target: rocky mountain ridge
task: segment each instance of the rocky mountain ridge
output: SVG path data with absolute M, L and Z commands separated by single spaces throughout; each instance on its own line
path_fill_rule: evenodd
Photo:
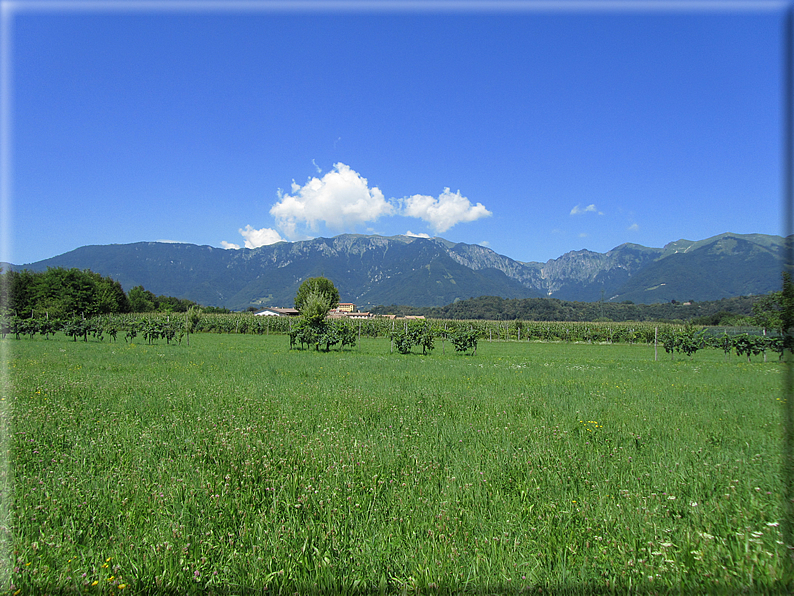
M 240 309 L 265 306 L 290 306 L 300 283 L 307 277 L 323 275 L 333 280 L 344 300 L 364 308 L 381 304 L 403 304 L 415 306 L 441 306 L 462 299 L 486 295 L 508 298 L 552 297 L 578 301 L 631 301 L 639 303 L 668 302 L 672 300 L 712 300 L 733 296 L 765 293 L 778 289 L 785 241 L 781 236 L 724 234 L 700 241 L 678 240 L 658 249 L 625 243 L 603 254 L 587 250 L 572 251 L 544 263 L 516 261 L 483 246 L 451 242 L 442 238 L 392 237 L 350 234 L 290 243 L 283 242 L 254 249 L 225 250 L 207 246 L 152 242 L 82 247 L 59 256 L 15 268 L 41 270 L 52 267 L 88 269 L 117 279 L 127 291 L 138 284 L 155 293 L 187 298 L 206 305 Z

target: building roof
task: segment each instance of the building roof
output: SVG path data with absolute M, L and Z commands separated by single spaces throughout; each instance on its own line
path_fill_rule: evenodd
M 295 316 L 299 315 L 299 310 L 292 308 L 281 308 L 269 307 L 255 313 L 254 312 L 255 316 Z

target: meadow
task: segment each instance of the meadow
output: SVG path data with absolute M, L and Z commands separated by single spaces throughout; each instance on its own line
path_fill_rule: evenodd
M 448 342 L 428 356 L 389 354 L 389 340 L 363 338 L 357 347 L 340 351 L 290 350 L 284 335 L 221 335 L 204 333 L 191 336 L 190 343 L 73 341 L 63 335 L 5 341 L 11 391 L 4 395 L 13 483 L 12 536 L 2 565 L 10 569 L 10 593 L 73 591 L 77 593 L 249 593 L 267 588 L 267 593 L 695 593 L 773 592 L 784 588 L 780 458 L 783 433 L 781 395 L 784 365 L 754 356 L 751 361 L 708 348 L 673 360 L 662 351 L 655 362 L 653 346 L 481 341 L 475 356 L 456 354 Z

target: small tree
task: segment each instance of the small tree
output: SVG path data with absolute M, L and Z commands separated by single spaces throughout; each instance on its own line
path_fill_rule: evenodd
M 327 300 L 328 306 L 323 316 L 330 310 L 338 306 L 340 298 L 339 293 L 332 281 L 324 277 L 306 278 L 299 288 L 295 298 L 295 308 L 303 313 L 304 308 L 305 308 L 309 297 L 312 293 L 323 295 Z
M 66 323 L 63 328 L 64 333 L 76 342 L 78 337 L 83 337 L 84 341 L 87 341 L 87 336 L 89 327 L 85 319 L 78 317 L 74 317 Z
M 355 330 L 349 321 L 343 321 L 338 324 L 338 333 L 342 349 L 346 346 L 355 347 L 357 339 Z
M 450 340 L 453 344 L 456 351 L 466 352 L 471 349 L 473 354 L 476 354 L 478 339 L 478 332 L 472 328 L 467 329 L 463 328 L 460 328 L 450 335 Z
M 769 337 L 768 342 L 769 348 L 773 351 L 778 354 L 778 359 L 782 361 L 785 349 L 784 337 Z
M 290 334 L 290 342 L 292 347 L 298 340 L 301 344 L 314 345 L 319 352 L 320 343 L 325 343 L 327 352 L 331 345 L 335 345 L 339 341 L 333 336 L 334 330 L 330 329 L 326 316 L 331 307 L 331 297 L 327 294 L 311 287 L 301 302 L 301 311 L 299 324 L 295 326 L 295 335 Z M 296 305 L 299 302 L 296 296 Z
M 321 332 L 319 336 L 317 345 L 318 349 L 320 344 L 325 344 L 325 351 L 328 352 L 331 346 L 337 345 L 340 341 L 340 337 L 338 331 L 338 327 L 335 323 L 324 321 L 323 323 Z
M 436 329 L 429 323 L 425 322 L 420 329 L 419 342 L 422 346 L 423 351 L 423 355 L 431 352 L 434 348 L 434 344 Z
M 423 355 L 426 355 L 434 350 L 434 342 L 436 333 L 436 329 L 427 321 L 416 321 L 405 325 L 403 330 L 392 331 L 391 336 L 398 351 L 402 354 L 410 353 L 414 346 L 422 345 Z
M 729 355 L 733 348 L 733 342 L 732 337 L 727 334 L 727 332 L 723 332 L 723 335 L 718 337 L 712 338 L 711 343 L 713 347 L 722 349 L 724 353 L 726 362 Z
M 327 314 L 331 307 L 331 299 L 325 293 L 314 290 L 310 290 L 305 298 L 300 309 L 301 317 L 312 325 L 316 325 L 324 321 Z
M 308 347 L 315 344 L 317 341 L 317 334 L 314 329 L 306 319 L 300 318 L 292 327 L 289 333 L 290 339 L 290 348 L 294 347 L 296 344 L 300 344 L 301 348 Z
M 755 338 L 746 333 L 734 336 L 734 347 L 738 356 L 746 355 L 749 364 L 751 355 L 760 353 L 760 350 L 756 343 Z
M 689 356 L 691 358 L 696 351 L 704 346 L 705 342 L 704 337 L 705 331 L 704 329 L 698 330 L 688 325 L 685 329 L 678 333 L 679 338 L 678 343 L 679 349 Z
M 669 329 L 660 334 L 660 339 L 666 352 L 670 354 L 672 360 L 674 356 L 674 352 L 680 350 L 680 342 L 681 338 L 678 333 L 671 329 Z
M 186 332 L 187 345 L 190 345 L 189 341 L 190 334 L 195 332 L 200 322 L 201 316 L 201 309 L 191 306 L 186 312 L 185 332 Z
M 402 354 L 409 354 L 414 344 L 414 339 L 411 333 L 406 329 L 402 330 L 391 331 L 392 340 L 398 352 Z
M 155 295 L 152 292 L 145 290 L 143 286 L 136 286 L 129 291 L 128 296 L 131 312 L 139 313 L 155 311 L 157 308 Z

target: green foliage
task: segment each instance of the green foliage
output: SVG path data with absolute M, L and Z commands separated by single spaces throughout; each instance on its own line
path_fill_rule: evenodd
M 311 321 L 301 316 L 293 325 L 289 332 L 290 342 L 290 349 L 299 344 L 302 349 L 314 345 L 318 352 L 321 345 L 325 346 L 325 351 L 328 352 L 332 346 L 341 344 L 340 349 L 346 347 L 354 347 L 356 343 L 356 333 L 349 321 L 339 320 L 319 320 Z
M 756 338 L 745 333 L 733 337 L 734 350 L 735 348 L 737 355 L 741 356 L 746 355 L 748 362 L 750 362 L 750 356 L 754 354 L 758 355 L 761 351 L 760 343 L 756 341 Z
M 295 298 L 295 308 L 303 313 L 304 309 L 309 308 L 309 298 L 313 295 L 321 295 L 327 307 L 323 317 L 330 310 L 338 306 L 340 298 L 339 293 L 332 281 L 324 277 L 306 278 L 299 288 Z
M 186 311 L 186 329 L 187 333 L 195 333 L 199 325 L 201 318 L 202 309 L 192 306 Z
M 678 349 L 691 358 L 695 352 L 704 347 L 705 343 L 705 337 L 704 339 L 705 330 L 701 329 L 699 330 L 692 326 L 688 326 L 683 330 L 679 332 Z
M 667 329 L 660 334 L 659 338 L 666 352 L 670 354 L 672 359 L 675 351 L 679 351 L 681 335 L 674 329 Z
M 325 345 L 325 351 L 328 352 L 331 346 L 334 346 L 340 343 L 340 339 L 338 331 L 338 326 L 332 322 L 325 322 L 319 329 L 318 341 L 317 345 Z
M 434 343 L 437 330 L 429 321 L 411 321 L 405 323 L 403 329 L 399 329 L 391 333 L 392 340 L 396 349 L 402 354 L 409 354 L 414 346 L 421 346 L 423 355 L 429 354 L 434 348 Z
M 784 348 L 794 352 L 794 284 L 790 271 L 785 271 L 782 275 L 783 286 L 780 297 L 781 315 L 781 333 L 783 340 Z
M 331 307 L 331 298 L 325 293 L 313 289 L 308 291 L 302 302 L 302 306 L 300 310 L 300 317 L 311 324 L 317 325 L 323 321 Z
M 343 321 L 336 323 L 338 336 L 342 347 L 355 347 L 357 340 L 356 331 L 349 321 Z
M 317 336 L 314 329 L 305 318 L 300 318 L 292 327 L 289 332 L 290 342 L 290 348 L 294 348 L 298 343 L 302 349 L 316 343 L 316 338 Z
M 757 326 L 763 329 L 779 331 L 782 329 L 782 302 L 783 292 L 781 291 L 763 296 L 753 304 L 751 321 L 753 325 Z
M 414 339 L 410 333 L 406 330 L 400 330 L 392 333 L 392 340 L 397 351 L 402 354 L 408 354 L 415 344 Z
M 48 268 L 45 272 L 11 271 L 0 274 L 0 285 L 3 289 L 2 301 L 5 308 L 23 318 L 38 317 L 66 318 L 78 315 L 88 317 L 100 314 L 129 312 L 130 305 L 126 295 L 118 282 L 87 270 L 55 268 Z
M 144 287 L 139 285 L 132 288 L 129 292 L 129 298 L 132 312 L 140 313 L 153 312 L 157 310 L 156 299 L 155 295 L 151 292 L 144 289 Z
M 462 327 L 450 335 L 450 339 L 454 346 L 456 351 L 467 353 L 465 352 L 472 350 L 472 355 L 476 353 L 478 340 L 478 332 L 472 328 L 467 329 Z
M 732 336 L 728 335 L 726 331 L 720 336 L 713 336 L 708 342 L 712 347 L 717 348 L 722 350 L 726 356 L 732 351 L 733 347 L 733 340 Z
M 549 298 L 506 299 L 495 296 L 480 296 L 440 307 L 414 307 L 402 305 L 378 306 L 369 310 L 376 314 L 423 315 L 430 318 L 453 320 L 506 320 L 594 322 L 600 319 L 619 322 L 690 321 L 699 325 L 730 325 L 739 323 L 743 317 L 750 315 L 752 305 L 761 298 L 756 296 L 729 298 L 709 302 L 705 301 L 690 305 L 666 303 L 646 304 L 599 302 L 578 302 Z
M 80 317 L 74 317 L 65 323 L 62 329 L 65 334 L 70 337 L 76 342 L 78 337 L 82 337 L 86 342 L 88 338 L 89 325 L 87 321 Z

